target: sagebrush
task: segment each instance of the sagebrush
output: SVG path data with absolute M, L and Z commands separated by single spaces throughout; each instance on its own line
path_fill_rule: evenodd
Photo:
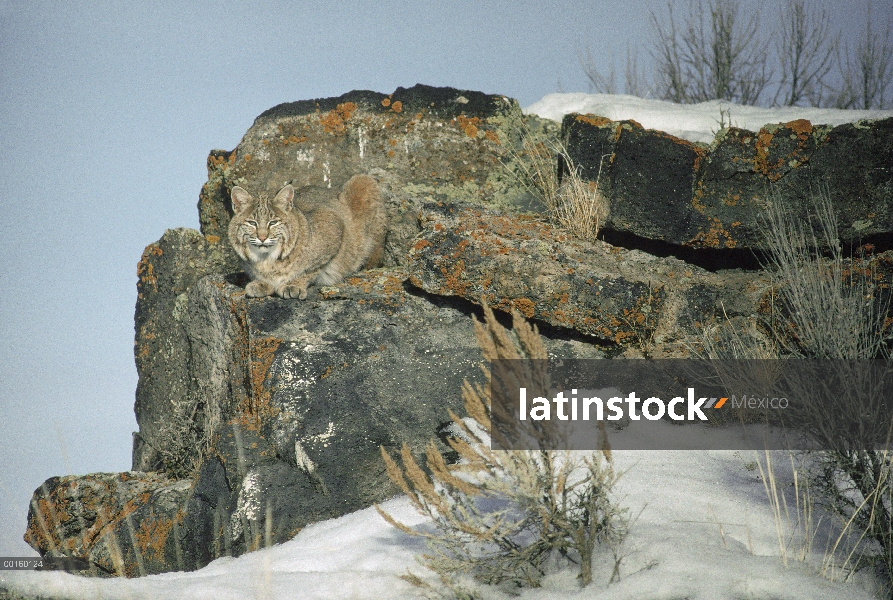
M 600 451 L 583 453 L 551 449 L 558 443 L 553 430 L 541 428 L 529 433 L 539 440 L 539 450 L 491 450 L 488 432 L 492 418 L 489 385 L 471 385 L 466 381 L 462 390 L 467 415 L 464 419 L 450 412 L 456 434 L 448 443 L 461 458 L 451 465 L 432 440 L 426 448 L 425 470 L 416 461 L 407 445 L 401 451 L 402 468 L 382 447 L 382 455 L 389 475 L 408 497 L 416 509 L 431 520 L 435 529 L 428 533 L 407 527 L 379 509 L 385 520 L 408 534 L 426 536 L 430 551 L 421 557 L 421 562 L 436 573 L 454 597 L 475 597 L 473 586 L 482 583 L 536 588 L 546 573 L 546 563 L 554 558 L 576 565 L 582 586 L 592 582 L 593 551 L 598 543 L 614 549 L 614 579 L 619 573 L 619 546 L 627 531 L 626 511 L 611 500 L 611 491 L 619 476 L 614 468 L 606 437 Z M 486 359 L 546 359 L 546 351 L 536 329 L 529 326 L 518 313 L 514 313 L 515 340 L 498 324 L 491 310 L 485 306 L 485 325 L 475 320 L 475 335 Z M 528 361 L 517 361 L 519 371 L 504 376 L 526 379 L 547 377 L 546 373 L 530 367 Z M 434 593 L 435 589 L 418 575 L 410 574 L 405 579 Z M 483 368 L 488 384 L 493 375 L 489 369 Z

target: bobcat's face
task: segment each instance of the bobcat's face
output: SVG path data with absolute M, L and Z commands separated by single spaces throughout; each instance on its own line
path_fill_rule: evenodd
M 231 221 L 229 231 L 230 240 L 234 248 L 243 260 L 258 262 L 277 259 L 291 249 L 293 237 L 292 226 L 293 222 L 292 194 L 287 193 L 292 187 L 287 185 L 272 201 L 262 197 L 256 200 L 239 187 L 233 188 L 233 204 L 236 214 Z
M 243 221 L 239 229 L 239 233 L 246 246 L 245 246 L 252 261 L 258 262 L 271 258 L 276 259 L 281 255 L 282 243 L 288 236 L 287 226 L 283 225 L 282 220 L 270 215 L 263 215 L 254 213 Z

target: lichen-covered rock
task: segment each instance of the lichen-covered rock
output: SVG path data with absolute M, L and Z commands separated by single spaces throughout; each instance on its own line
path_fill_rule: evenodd
M 180 509 L 189 492 L 190 481 L 174 481 L 162 473 L 100 473 L 83 476 L 55 477 L 47 480 L 34 492 L 28 517 L 28 526 L 23 539 L 43 556 L 72 557 L 89 561 L 90 567 L 84 574 L 133 576 L 170 570 L 173 554 L 164 557 L 164 549 L 174 540 L 169 536 L 180 516 Z
M 587 180 L 596 181 L 611 203 L 607 228 L 644 238 L 697 248 L 736 249 L 765 247 L 760 218 L 768 202 L 779 202 L 793 215 L 809 222 L 815 194 L 828 193 L 834 205 L 842 239 L 846 241 L 893 235 L 893 173 L 888 166 L 893 162 L 893 118 L 835 126 L 815 126 L 805 119 L 764 127 L 757 133 L 732 127 L 720 131 L 712 145 L 694 144 L 657 131 L 644 129 L 634 121 L 615 122 L 592 115 L 569 114 L 564 119 L 561 134 L 567 136 L 569 154 Z
M 214 151 L 208 159 L 209 179 L 201 192 L 199 208 L 202 233 L 226 239 L 226 228 L 232 215 L 229 192 L 237 184 L 254 193 L 276 193 L 286 182 L 298 187 L 309 185 L 340 187 L 355 173 L 371 173 L 379 179 L 385 192 L 392 223 L 401 221 L 406 212 L 399 210 L 416 199 L 461 200 L 505 209 L 530 207 L 531 196 L 504 164 L 513 161 L 511 149 L 517 144 L 520 125 L 537 117 L 523 117 L 516 101 L 504 96 L 464 90 L 417 85 L 409 89 L 399 88 L 389 95 L 367 91 L 354 91 L 339 97 L 281 104 L 260 115 L 233 152 Z M 389 252 L 390 264 L 397 264 L 402 252 Z
M 481 356 L 470 319 L 483 301 L 503 310 L 514 308 L 540 324 L 550 356 L 557 358 L 604 358 L 608 355 L 685 356 L 684 340 L 700 326 L 720 318 L 747 320 L 770 307 L 770 280 L 764 273 L 733 270 L 710 272 L 686 262 L 574 237 L 548 224 L 512 170 L 520 169 L 520 130 L 526 126 L 539 139 L 557 136 L 557 126 L 522 116 L 514 99 L 453 89 L 417 86 L 387 95 L 362 91 L 335 98 L 283 104 L 260 115 L 233 152 L 212 151 L 199 205 L 202 232 L 174 229 L 146 248 L 138 269 L 135 354 L 139 378 L 135 408 L 140 431 L 134 435 L 133 471 L 155 471 L 53 478 L 36 491 L 25 539 L 42 553 L 89 560 L 91 574 L 135 575 L 199 568 L 220 556 L 233 556 L 292 538 L 304 525 L 365 507 L 397 492 L 385 474 L 379 448 L 395 450 L 405 442 L 418 453 L 448 420 L 448 410 L 460 412 L 462 380 L 481 381 Z M 721 249 L 757 247 L 754 222 L 768 182 L 794 207 L 814 176 L 827 179 L 849 237 L 889 232 L 891 219 L 889 156 L 891 120 L 828 129 L 797 121 L 753 134 L 729 128 L 710 148 L 644 129 L 634 122 L 613 123 L 593 116 L 570 115 L 564 125 L 572 155 L 586 177 L 595 179 L 612 202 L 610 228 L 670 244 Z M 312 288 L 306 301 L 245 297 L 246 278 L 228 244 L 229 192 L 236 183 L 256 193 L 275 192 L 285 183 L 339 186 L 357 172 L 372 173 L 382 187 L 389 214 L 385 269 L 363 272 L 333 286 Z M 889 289 L 892 251 L 850 266 Z M 839 191 L 846 184 L 856 197 L 844 208 Z
M 599 240 L 581 241 L 537 218 L 490 213 L 472 206 L 427 205 L 421 216 L 425 231 L 411 250 L 410 281 L 431 294 L 462 297 L 475 303 L 486 301 L 492 306 L 506 310 L 516 308 L 529 319 L 538 320 L 624 345 L 633 345 L 651 350 L 655 343 L 662 345 L 684 339 L 696 324 L 705 324 L 724 314 L 755 314 L 769 283 L 764 276 L 740 271 L 711 273 L 674 258 L 658 258 L 642 252 L 617 248 Z

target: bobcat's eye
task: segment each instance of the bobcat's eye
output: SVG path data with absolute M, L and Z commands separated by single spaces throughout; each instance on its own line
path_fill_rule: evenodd
M 269 221 L 269 227 L 272 227 L 277 225 L 280 224 L 280 220 L 276 219 Z
M 247 220 L 246 223 L 248 225 L 255 228 L 257 227 L 257 223 L 255 221 L 251 220 Z

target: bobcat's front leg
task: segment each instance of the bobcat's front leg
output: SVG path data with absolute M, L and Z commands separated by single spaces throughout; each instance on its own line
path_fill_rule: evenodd
M 273 295 L 274 290 L 273 286 L 265 282 L 256 280 L 248 283 L 245 289 L 246 296 L 251 297 L 261 297 Z
M 299 276 L 288 283 L 280 287 L 276 291 L 277 295 L 283 298 L 293 298 L 306 299 L 307 295 L 307 288 L 310 282 L 317 273 L 311 273 L 313 274 Z

